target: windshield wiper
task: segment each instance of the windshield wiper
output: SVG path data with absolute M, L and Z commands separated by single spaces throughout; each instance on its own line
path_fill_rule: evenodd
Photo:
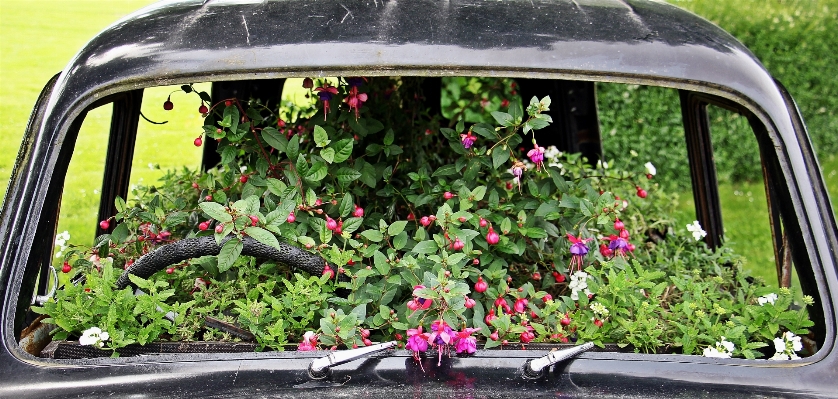
M 554 351 L 550 352 L 546 355 L 540 358 L 527 360 L 523 368 L 523 377 L 526 379 L 534 379 L 541 378 L 544 374 L 544 370 L 555 364 L 578 356 L 594 347 L 593 342 L 587 342 L 587 343 L 567 349 Z
M 360 348 L 333 352 L 326 356 L 316 359 L 309 365 L 308 372 L 309 376 L 313 379 L 323 379 L 328 376 L 330 367 L 344 363 L 378 352 L 394 347 L 398 343 L 395 341 L 376 344 Z

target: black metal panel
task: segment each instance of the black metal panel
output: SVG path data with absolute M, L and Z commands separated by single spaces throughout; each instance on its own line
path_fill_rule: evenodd
M 586 81 L 551 80 L 545 79 L 516 79 L 520 89 L 520 93 L 525 107 L 533 96 L 540 98 L 549 95 L 552 101 L 550 114 L 553 119 L 554 123 L 535 133 L 539 146 L 546 147 L 554 144 L 559 150 L 572 153 L 582 153 L 591 165 L 595 165 L 602 157 L 602 146 L 596 99 L 595 83 Z
M 285 79 L 262 79 L 260 80 L 228 81 L 216 82 L 212 84 L 211 96 L 213 104 L 230 99 L 237 99 L 240 101 L 246 101 L 252 98 L 262 100 L 263 104 L 276 109 L 281 100 Z M 206 170 L 218 164 L 221 160 L 220 154 L 217 153 L 217 143 L 212 140 L 208 139 L 204 141 L 203 150 L 202 169 Z
M 693 193 L 696 209 L 696 218 L 707 233 L 705 241 L 709 247 L 714 248 L 721 246 L 724 232 L 723 228 L 721 207 L 718 192 L 718 186 L 707 109 L 707 102 L 702 100 L 701 96 L 692 92 L 680 90 L 681 106 L 691 174 Z
M 98 221 L 105 220 L 113 216 L 117 213 L 114 201 L 117 196 L 127 198 L 134 151 L 142 102 L 143 89 L 131 91 L 113 99 L 113 106 L 111 124 L 103 178 L 98 216 Z M 97 223 L 96 232 L 97 236 L 108 232 L 114 228 L 117 223 L 111 223 L 108 230 L 102 229 Z

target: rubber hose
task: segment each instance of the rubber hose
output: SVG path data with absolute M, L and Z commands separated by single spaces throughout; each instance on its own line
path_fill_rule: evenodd
M 221 246 L 233 236 L 227 236 L 219 246 L 211 235 L 204 237 L 183 239 L 173 243 L 161 246 L 139 258 L 135 263 L 125 270 L 116 283 L 118 289 L 122 289 L 131 284 L 128 276 L 132 274 L 145 279 L 169 266 L 186 260 L 203 256 L 218 255 L 221 250 Z M 295 269 L 303 270 L 314 276 L 322 275 L 326 261 L 321 257 L 287 244 L 280 242 L 279 249 L 263 244 L 250 237 L 244 237 L 241 255 L 273 260 L 280 262 Z M 336 266 L 330 265 L 331 270 L 337 271 Z

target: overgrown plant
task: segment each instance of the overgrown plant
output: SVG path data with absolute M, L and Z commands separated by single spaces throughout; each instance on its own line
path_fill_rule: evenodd
M 394 339 L 417 354 L 435 346 L 441 356 L 444 352 L 473 353 L 479 336 L 487 348 L 511 343 L 588 341 L 613 342 L 644 352 L 667 350 L 696 354 L 720 341 L 725 353 L 747 357 L 783 332 L 803 334 L 810 325 L 804 310 L 790 310 L 791 296 L 785 292 L 767 308 L 757 305 L 765 290 L 745 279 L 736 259 L 723 249 L 711 252 L 700 242 L 701 226 L 691 226 L 694 240 L 685 239 L 672 223 L 666 195 L 651 184 L 656 168 L 631 158 L 623 168 L 602 164 L 592 167 L 578 156 L 539 145 L 538 130 L 551 123 L 549 98 L 532 98 L 525 104 L 495 96 L 483 106 L 483 93 L 464 90 L 451 103 L 458 116 L 474 111 L 475 103 L 489 111 L 474 125 L 429 114 L 423 104 L 420 78 L 352 78 L 303 81 L 315 108 L 293 110 L 294 120 L 285 120 L 258 99 L 229 99 L 207 106 L 208 94 L 199 92 L 206 125 L 194 144 L 202 146 L 204 139 L 217 141 L 221 163 L 210 171 L 169 173 L 158 187 L 138 187 L 133 201 L 116 200 L 117 213 L 101 227 L 117 226 L 90 248 L 77 247 L 63 250 L 70 271 L 85 275 L 82 283 L 66 286 L 59 299 L 40 308 L 61 328 L 59 339 L 79 334 L 94 325 L 113 335 L 131 333 L 130 322 L 180 340 L 233 338 L 202 323 L 210 315 L 251 331 L 261 348 L 282 349 L 285 342 L 299 342 L 299 350 L 364 346 L 376 341 Z M 135 310 L 141 321 L 106 321 L 95 313 L 73 324 L 58 321 L 74 318 L 65 301 L 77 303 L 84 288 L 111 281 L 112 268 L 97 266 L 104 259 L 126 268 L 144 254 L 181 238 L 212 236 L 221 247 L 221 254 L 176 264 L 153 276 L 145 287 L 169 286 L 164 299 L 177 315 L 174 322 Z M 277 248 L 281 241 L 321 255 L 326 265 L 323 276 L 303 276 L 287 266 L 241 256 L 244 236 Z M 101 290 L 100 300 L 130 296 L 130 290 Z M 130 341 L 111 339 L 110 348 L 117 349 Z

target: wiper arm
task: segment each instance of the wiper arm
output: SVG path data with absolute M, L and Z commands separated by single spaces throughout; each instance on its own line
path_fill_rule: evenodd
M 553 351 L 542 357 L 535 359 L 527 360 L 523 368 L 523 377 L 527 379 L 535 379 L 539 378 L 543 375 L 546 368 L 562 361 L 576 357 L 593 348 L 595 346 L 591 341 L 584 344 L 563 350 Z
M 398 343 L 395 341 L 391 341 L 354 349 L 334 352 L 326 356 L 316 359 L 309 365 L 308 372 L 309 376 L 313 379 L 322 379 L 327 377 L 330 367 L 344 363 L 378 352 L 394 347 Z

